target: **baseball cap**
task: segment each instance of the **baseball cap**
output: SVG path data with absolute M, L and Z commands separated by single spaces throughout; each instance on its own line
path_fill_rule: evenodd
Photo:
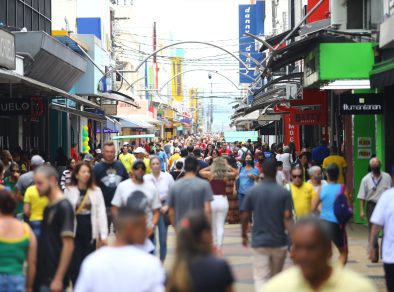
M 99 148 L 95 150 L 96 154 L 101 154 L 101 148 L 100 150 Z
M 31 161 L 31 165 L 34 166 L 40 166 L 44 164 L 45 162 L 45 160 L 39 155 L 34 155 L 33 157 L 32 155 Z
M 94 158 L 92 154 L 88 153 L 86 154 L 85 155 L 83 159 L 85 161 L 92 161 Z
M 125 142 L 124 141 L 123 146 L 129 146 L 129 143 L 127 142 Z
M 137 147 L 134 151 L 135 155 L 136 154 L 144 153 L 145 155 L 145 149 L 141 147 Z

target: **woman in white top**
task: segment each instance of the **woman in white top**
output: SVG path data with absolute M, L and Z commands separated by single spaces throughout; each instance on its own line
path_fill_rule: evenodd
M 65 189 L 65 197 L 70 201 L 74 208 L 76 216 L 76 229 L 74 243 L 75 244 L 71 269 L 71 279 L 74 285 L 78 277 L 80 267 L 84 259 L 98 247 L 102 246 L 107 244 L 108 228 L 106 210 L 103 195 L 101 189 L 94 184 L 91 164 L 87 162 L 82 162 L 77 164 L 71 176 L 71 185 Z
M 161 171 L 161 165 L 160 158 L 154 155 L 150 160 L 151 173 L 144 176 L 144 180 L 153 184 L 159 194 L 161 203 L 160 216 L 158 224 L 159 237 L 160 251 L 160 260 L 164 263 L 167 253 L 167 239 L 168 225 L 170 224 L 168 216 L 168 209 L 167 200 L 168 192 L 174 183 L 174 180 L 171 174 Z
M 291 165 L 293 161 L 292 160 L 291 154 L 289 153 L 289 149 L 290 148 L 286 147 L 284 152 L 282 148 L 280 148 L 278 149 L 278 153 L 276 156 L 276 160 L 278 161 L 282 161 L 283 165 L 283 172 L 285 176 L 286 180 L 286 181 L 290 181 L 290 175 Z

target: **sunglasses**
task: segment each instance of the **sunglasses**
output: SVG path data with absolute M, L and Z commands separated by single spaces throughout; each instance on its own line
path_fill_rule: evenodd
M 295 178 L 293 179 L 298 178 L 302 178 L 302 175 L 292 175 L 292 178 Z
M 146 171 L 146 168 L 142 166 L 137 166 L 139 167 L 133 167 L 133 170 L 141 170 Z

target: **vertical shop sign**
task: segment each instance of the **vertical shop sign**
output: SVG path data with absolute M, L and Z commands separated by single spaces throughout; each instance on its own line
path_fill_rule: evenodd
M 299 150 L 300 148 L 300 143 L 299 126 L 297 125 L 291 124 L 291 121 L 290 114 L 286 114 L 283 119 L 284 123 L 284 144 L 287 145 L 291 142 L 292 142 L 296 145 L 296 149 Z
M 179 102 L 183 102 L 183 75 L 179 73 L 182 73 L 182 58 L 177 57 L 173 57 L 172 59 L 171 57 L 172 71 L 172 77 L 175 77 L 172 81 L 172 95 L 175 100 Z

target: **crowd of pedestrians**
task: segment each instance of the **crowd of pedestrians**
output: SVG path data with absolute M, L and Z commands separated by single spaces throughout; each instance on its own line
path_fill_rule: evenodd
M 350 219 L 352 202 L 345 186 L 346 162 L 335 146 L 330 149 L 322 142 L 316 148 L 297 151 L 294 143 L 267 145 L 250 141 L 226 143 L 219 134 L 200 138 L 193 136 L 157 143 L 132 144 L 125 142 L 120 152 L 116 154 L 116 145 L 109 140 L 93 155 L 78 156 L 75 147 L 67 160 L 59 150 L 56 168 L 51 166 L 39 155 L 33 155 L 29 162 L 15 163 L 9 151 L 2 151 L 0 198 L 0 291 L 64 291 L 68 286 L 78 291 L 233 291 L 234 278 L 230 265 L 223 259 L 224 223 L 241 223 L 241 237 L 243 246 L 251 248 L 255 291 L 375 291 L 375 287 L 368 280 L 345 268 L 349 250 L 345 223 Z M 374 262 L 380 261 L 378 240 L 380 229 L 384 230 L 382 254 L 388 290 L 394 291 L 393 226 L 394 202 L 391 176 L 380 169 L 382 165 L 377 157 L 370 160 L 370 172 L 363 178 L 358 195 L 362 218 L 367 217 L 369 225 L 370 259 Z M 175 228 L 177 245 L 171 271 L 166 275 L 163 268 L 167 255 L 167 238 L 169 226 Z M 332 265 L 331 242 L 339 251 L 338 265 Z

